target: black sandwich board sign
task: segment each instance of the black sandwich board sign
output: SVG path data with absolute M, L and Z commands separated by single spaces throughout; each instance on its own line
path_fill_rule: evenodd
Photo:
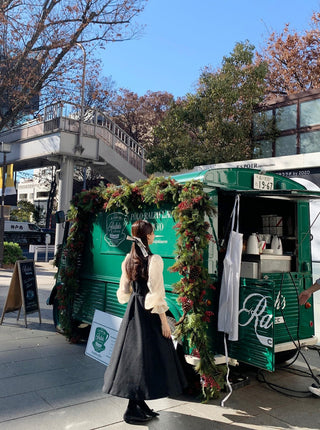
M 39 304 L 37 283 L 34 260 L 18 260 L 15 264 L 12 277 L 10 284 L 9 289 L 0 322 L 0 326 L 2 324 L 5 314 L 11 312 L 18 311 L 17 321 L 20 316 L 22 306 L 24 310 L 25 325 L 27 328 L 27 314 L 38 312 L 39 314 L 39 321 L 41 324 L 41 317 Z

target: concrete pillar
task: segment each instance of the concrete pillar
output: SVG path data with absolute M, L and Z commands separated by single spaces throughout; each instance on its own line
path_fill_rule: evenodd
M 58 211 L 62 211 L 66 214 L 70 207 L 70 202 L 72 198 L 73 188 L 74 166 L 74 161 L 73 157 L 63 156 L 62 161 L 60 165 L 60 169 L 58 181 Z M 58 245 L 62 243 L 64 231 L 64 224 L 56 224 L 56 238 L 55 242 L 56 250 Z

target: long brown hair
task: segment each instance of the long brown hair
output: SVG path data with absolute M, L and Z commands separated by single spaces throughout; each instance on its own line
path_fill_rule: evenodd
M 127 259 L 125 267 L 129 280 L 136 280 L 139 278 L 148 279 L 148 257 L 144 257 L 137 243 L 133 242 L 129 256 L 129 258 Z M 131 233 L 132 237 L 140 238 L 146 249 L 149 255 L 153 255 L 149 247 L 147 235 L 151 234 L 153 230 L 152 224 L 147 221 L 143 220 L 137 220 L 132 224 Z

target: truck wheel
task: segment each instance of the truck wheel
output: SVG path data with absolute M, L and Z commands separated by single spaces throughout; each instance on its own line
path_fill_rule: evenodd
M 275 363 L 277 364 L 281 364 L 292 359 L 297 354 L 297 350 L 296 349 L 292 349 L 294 350 L 283 351 L 276 353 L 275 354 Z

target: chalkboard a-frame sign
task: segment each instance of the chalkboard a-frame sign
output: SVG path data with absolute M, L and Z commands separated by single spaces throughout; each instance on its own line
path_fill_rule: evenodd
M 34 260 L 18 260 L 15 264 L 13 273 L 6 301 L 4 307 L 0 322 L 2 324 L 5 314 L 11 312 L 18 311 L 17 321 L 20 316 L 22 306 L 24 310 L 25 325 L 27 328 L 27 314 L 33 313 L 38 311 L 39 317 L 39 321 L 41 324 L 41 317 L 39 304 L 37 283 Z

